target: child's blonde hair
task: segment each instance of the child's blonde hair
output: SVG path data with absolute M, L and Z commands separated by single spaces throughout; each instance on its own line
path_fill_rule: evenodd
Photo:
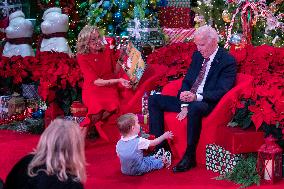
M 118 118 L 117 123 L 118 128 L 121 135 L 124 136 L 129 133 L 129 132 L 134 125 L 135 125 L 136 119 L 137 116 L 135 114 L 131 113 L 128 113 L 123 115 Z

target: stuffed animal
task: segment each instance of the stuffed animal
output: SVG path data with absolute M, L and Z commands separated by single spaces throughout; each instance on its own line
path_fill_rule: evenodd
M 69 20 L 67 15 L 66 14 L 62 14 L 62 12 L 60 8 L 53 7 L 46 10 L 43 15 L 43 20 L 44 20 L 41 24 L 41 30 L 43 34 L 42 39 L 40 46 L 40 51 L 48 51 L 63 52 L 68 54 L 71 55 L 72 53 L 67 41 L 66 38 L 65 39 L 68 30 Z
M 32 22 L 26 19 L 24 13 L 21 11 L 17 11 L 9 15 L 9 26 L 5 29 L 6 37 L 6 43 L 3 50 L 3 56 L 10 57 L 19 55 L 24 57 L 27 56 L 34 56 L 34 52 L 31 46 L 32 40 L 33 31 L 33 27 Z

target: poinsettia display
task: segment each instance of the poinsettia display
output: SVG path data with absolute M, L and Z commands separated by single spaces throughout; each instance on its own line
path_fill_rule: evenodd
M 40 81 L 39 89 L 39 93 L 41 97 L 49 102 L 56 100 L 65 113 L 69 114 L 69 108 L 73 101 L 80 99 L 83 78 L 78 64 L 75 58 L 71 58 L 65 53 L 46 52 L 42 52 L 37 55 L 39 62 L 35 68 L 34 66 L 33 78 Z
M 1 57 L 0 62 L 0 67 L 1 87 L 4 81 L 9 83 L 10 86 L 12 80 L 12 82 L 18 89 L 12 88 L 12 90 L 20 91 L 20 85 L 24 83 L 39 82 L 39 86 L 38 91 L 42 99 L 48 102 L 56 101 L 63 109 L 65 113 L 69 114 L 69 108 L 72 102 L 81 98 L 81 87 L 83 79 L 79 66 L 75 58 L 71 57 L 64 53 L 46 52 L 39 52 L 36 57 L 26 57 L 16 56 L 9 58 Z
M 158 86 L 163 86 L 169 82 L 169 80 L 177 79 L 185 75 L 189 66 L 191 62 L 192 55 L 196 48 L 195 44 L 191 42 L 187 43 L 177 43 L 166 46 L 158 49 L 148 56 L 147 61 L 148 64 L 158 64 L 167 66 L 169 69 L 166 74 L 166 77 L 164 77 L 160 80 L 156 82 Z
M 238 72 L 252 75 L 254 77 L 252 90 L 248 91 L 240 96 L 240 100 L 233 109 L 235 116 L 233 120 L 243 127 L 248 127 L 251 121 L 255 125 L 256 129 L 262 128 L 267 131 L 267 127 L 271 126 L 281 131 L 284 126 L 284 54 L 284 48 L 276 48 L 265 45 L 256 47 L 250 46 L 240 49 L 232 48 L 231 52 L 236 58 L 238 66 Z M 269 129 L 269 132 L 274 132 L 279 139 L 279 131 L 273 131 Z
M 33 81 L 32 78 L 32 74 L 33 66 L 37 64 L 38 62 L 38 60 L 34 57 L 30 57 L 14 56 L 10 58 L 6 57 L 2 56 L 4 57 L 0 57 L 0 77 L 4 78 L 8 78 L 11 77 L 13 81 L 14 84 L 24 83 L 28 83 Z

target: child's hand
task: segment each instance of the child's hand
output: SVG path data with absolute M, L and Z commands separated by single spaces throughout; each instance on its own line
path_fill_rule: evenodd
M 173 134 L 172 131 L 168 131 L 163 134 L 164 139 L 172 139 L 173 138 Z

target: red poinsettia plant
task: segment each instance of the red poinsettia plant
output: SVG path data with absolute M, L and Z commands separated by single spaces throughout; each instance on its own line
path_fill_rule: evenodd
M 0 60 L 0 77 L 5 78 L 12 78 L 14 84 L 25 83 L 29 83 L 34 81 L 32 78 L 32 72 L 33 68 L 38 62 L 38 60 L 34 57 L 29 56 L 27 57 L 18 56 L 14 56 L 10 58 L 2 56 Z
M 33 82 L 39 83 L 38 91 L 43 100 L 47 101 L 48 103 L 55 100 L 60 104 L 65 106 L 64 111 L 67 112 L 72 102 L 72 101 L 81 99 L 81 89 L 83 78 L 78 64 L 76 58 L 70 57 L 66 53 L 50 52 L 40 52 L 34 57 L 28 57 L 14 56 L 10 58 L 5 57 L 1 57 L 0 62 L 0 77 L 10 80 L 17 85 L 19 89 L 12 88 L 12 90 L 20 91 L 20 84 L 25 84 Z
M 193 52 L 196 50 L 196 46 L 194 43 L 190 42 L 188 43 L 175 43 L 158 49 L 148 56 L 147 61 L 148 64 L 155 64 L 164 65 L 168 67 L 169 68 L 166 74 L 166 77 L 163 77 L 161 80 L 157 81 L 156 85 L 161 86 L 163 86 L 168 83 L 169 80 L 177 79 L 185 75 L 189 66 L 190 65 Z
M 64 53 L 52 52 L 40 52 L 37 56 L 39 62 L 35 68 L 34 66 L 33 76 L 33 80 L 40 80 L 39 92 L 43 99 L 46 100 L 50 89 L 56 87 L 57 89 L 61 89 L 65 90 L 68 86 L 73 88 L 77 86 L 81 88 L 82 82 L 82 75 L 78 64 L 75 58 L 71 58 L 68 54 Z
M 274 127 L 280 130 L 284 128 L 284 48 L 277 48 L 265 45 L 256 47 L 248 46 L 242 49 L 231 48 L 231 52 L 236 58 L 238 65 L 238 71 L 247 74 L 254 76 L 253 85 L 252 90 L 244 92 L 247 94 L 242 94 L 239 102 L 232 110 L 235 114 L 233 120 L 239 123 L 243 127 L 248 127 L 252 122 L 258 131 L 258 129 L 268 127 Z

